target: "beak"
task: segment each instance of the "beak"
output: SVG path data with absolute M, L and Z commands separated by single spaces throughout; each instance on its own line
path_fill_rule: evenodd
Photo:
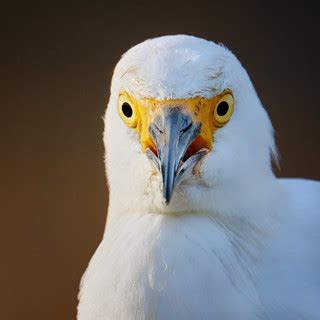
M 195 164 L 207 153 L 208 149 L 202 149 L 196 152 L 189 157 L 189 148 L 198 136 L 201 130 L 201 122 L 194 122 L 191 116 L 178 107 L 172 106 L 173 107 L 166 108 L 159 114 L 156 117 L 149 127 L 149 133 L 156 147 L 157 155 L 149 149 L 145 150 L 147 155 L 161 174 L 163 181 L 163 195 L 167 205 L 170 201 L 175 187 L 180 181 L 182 176 L 188 168 L 192 170 Z

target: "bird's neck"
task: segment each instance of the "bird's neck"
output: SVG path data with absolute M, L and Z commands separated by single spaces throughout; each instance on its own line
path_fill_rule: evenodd
M 158 187 L 152 188 L 151 184 L 146 187 L 138 185 L 135 188 L 120 184 L 110 185 L 109 197 L 108 222 L 120 220 L 132 215 L 161 214 L 169 215 L 183 214 L 206 215 L 218 224 L 226 226 L 231 226 L 235 232 L 239 226 L 241 232 L 244 225 L 252 226 L 256 229 L 262 229 L 269 225 L 271 220 L 276 214 L 275 210 L 282 197 L 282 190 L 276 178 L 272 173 L 268 175 L 260 176 L 256 179 L 236 179 L 236 182 L 223 185 L 216 186 L 212 188 L 198 188 L 197 185 L 188 187 L 185 192 L 176 192 L 171 201 L 168 205 L 164 203 L 161 191 Z

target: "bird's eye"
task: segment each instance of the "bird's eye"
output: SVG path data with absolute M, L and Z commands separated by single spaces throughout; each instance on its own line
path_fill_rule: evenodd
M 124 93 L 120 94 L 118 102 L 118 112 L 121 118 L 126 125 L 131 128 L 135 128 L 137 125 L 137 118 L 136 109 L 134 103 L 128 94 Z
M 218 102 L 215 107 L 214 112 L 214 117 L 215 123 L 219 126 L 221 126 L 225 124 L 230 118 L 233 112 L 234 106 L 234 102 L 233 97 L 230 93 L 226 93 L 228 94 L 223 95 Z
M 218 115 L 218 116 L 222 117 L 227 114 L 227 113 L 229 109 L 229 104 L 225 101 L 223 101 L 219 103 L 216 110 Z
M 131 107 L 129 103 L 125 102 L 122 105 L 122 113 L 128 118 L 132 117 L 133 113 L 132 107 Z

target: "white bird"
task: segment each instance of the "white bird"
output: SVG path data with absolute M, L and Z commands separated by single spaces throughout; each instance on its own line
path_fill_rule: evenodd
M 78 320 L 113 320 L 216 319 L 221 320 L 246 319 L 320 319 L 320 182 L 295 179 L 279 179 L 274 175 L 271 161 L 278 159 L 271 122 L 259 99 L 247 73 L 238 60 L 230 51 L 221 45 L 191 36 L 177 35 L 148 40 L 130 49 L 121 59 L 114 71 L 109 102 L 105 117 L 104 141 L 106 152 L 105 162 L 109 187 L 109 206 L 105 234 L 82 279 L 78 309 Z

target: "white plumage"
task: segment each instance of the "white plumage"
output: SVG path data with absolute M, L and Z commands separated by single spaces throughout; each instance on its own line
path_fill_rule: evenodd
M 224 47 L 195 37 L 180 35 L 148 40 L 130 49 L 116 66 L 112 82 L 110 99 L 105 118 L 104 140 L 106 151 L 106 168 L 109 185 L 109 202 L 108 219 L 103 240 L 94 255 L 82 280 L 78 310 L 78 320 L 207 319 L 227 320 L 232 319 L 320 319 L 320 185 L 317 181 L 277 179 L 272 172 L 271 161 L 277 154 L 270 120 L 261 103 L 245 70 L 235 56 Z M 162 177 L 154 171 L 153 164 L 142 150 L 137 132 L 126 126 L 118 115 L 117 108 L 119 93 L 125 91 L 137 99 L 187 99 L 195 97 L 212 98 L 226 88 L 230 88 L 234 98 L 234 112 L 228 124 L 214 132 L 213 147 L 201 162 L 201 177 L 191 176 L 176 187 L 169 205 L 165 203 L 162 193 Z

